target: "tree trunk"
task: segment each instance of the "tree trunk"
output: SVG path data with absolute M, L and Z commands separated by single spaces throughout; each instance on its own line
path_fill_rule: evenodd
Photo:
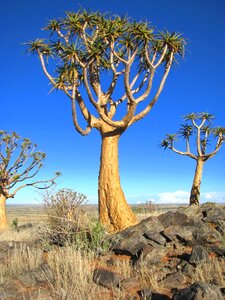
M 110 233 L 118 231 L 135 224 L 139 222 L 136 217 L 127 203 L 123 192 L 121 187 L 119 174 L 118 157 L 118 145 L 120 134 L 115 135 L 111 136 L 106 134 L 102 134 L 102 141 L 101 154 L 100 167 L 98 188 L 99 202 L 99 212 L 100 222 L 105 226 Z
M 190 198 L 190 205 L 199 205 L 200 193 L 200 189 L 202 177 L 204 161 L 203 163 L 202 159 L 198 159 L 197 162 L 194 179 L 193 181 Z
M 2 230 L 6 229 L 7 224 L 6 209 L 6 197 L 4 195 L 0 194 L 0 230 Z

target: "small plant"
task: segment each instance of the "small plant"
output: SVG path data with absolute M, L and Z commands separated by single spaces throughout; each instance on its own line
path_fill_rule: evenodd
M 97 254 L 101 254 L 109 250 L 110 246 L 110 242 L 107 240 L 105 240 L 105 235 L 106 235 L 104 226 L 98 221 L 97 221 L 93 223 L 92 223 L 89 234 L 90 234 L 90 236 L 88 244 L 88 248 L 93 251 Z
M 145 213 L 151 213 L 149 214 L 153 213 L 158 209 L 156 204 L 152 201 L 151 200 L 147 200 L 143 205 L 143 209 Z
M 18 218 L 15 218 L 12 222 L 11 226 L 12 230 L 18 231 Z
M 44 203 L 48 217 L 48 224 L 45 231 L 45 238 L 43 241 L 43 246 L 48 250 L 53 245 L 65 246 L 68 245 L 73 246 L 73 248 L 87 252 L 91 251 L 97 254 L 99 254 L 109 249 L 109 242 L 104 240 L 105 234 L 104 227 L 97 221 L 90 221 L 84 209 L 83 205 L 87 203 L 86 196 L 69 189 L 61 189 L 56 194 L 51 196 L 48 194 L 44 196 Z
M 69 189 L 60 189 L 55 195 L 51 195 L 47 192 L 43 197 L 44 203 L 48 218 L 48 223 L 47 230 L 48 239 L 50 243 L 55 244 L 62 246 L 73 243 L 76 241 L 75 235 L 86 231 L 87 222 L 84 210 L 82 208 L 82 204 L 86 204 L 86 196 Z

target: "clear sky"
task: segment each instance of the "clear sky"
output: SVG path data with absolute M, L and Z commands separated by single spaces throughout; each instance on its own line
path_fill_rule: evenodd
M 15 131 L 23 137 L 28 137 L 39 145 L 39 149 L 47 153 L 47 158 L 39 178 L 49 178 L 56 171 L 61 171 L 63 175 L 59 180 L 59 188 L 71 188 L 88 196 L 90 203 L 97 203 L 97 185 L 100 151 L 100 134 L 94 130 L 86 137 L 80 136 L 74 129 L 72 121 L 69 100 L 62 92 L 54 92 L 49 95 L 50 87 L 48 81 L 44 75 L 37 57 L 25 54 L 24 42 L 44 36 L 42 29 L 49 19 L 63 17 L 65 11 L 76 10 L 82 8 L 130 16 L 138 20 L 147 19 L 160 30 L 167 29 L 172 32 L 181 32 L 188 41 L 186 56 L 171 72 L 159 101 L 147 117 L 135 124 L 120 138 L 120 172 L 123 189 L 130 203 L 144 202 L 150 198 L 158 202 L 187 202 L 194 174 L 195 162 L 190 159 L 162 149 L 157 146 L 166 133 L 177 132 L 182 116 L 190 112 L 207 112 L 216 114 L 216 124 L 225 127 L 225 0 L 141 0 L 137 1 L 99 0 L 40 0 L 36 1 L 24 0 L 1 0 L 0 8 L 1 32 L 1 42 L 0 53 L 1 61 L 0 84 L 0 129 Z M 225 145 L 217 155 L 206 163 L 202 183 L 202 200 L 215 201 L 225 201 Z M 28 189 L 19 192 L 9 203 L 33 203 L 40 197 L 34 190 Z

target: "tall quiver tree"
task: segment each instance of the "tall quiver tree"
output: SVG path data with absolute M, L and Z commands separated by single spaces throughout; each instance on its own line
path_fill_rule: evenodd
M 37 151 L 36 152 L 37 144 L 32 144 L 30 140 L 26 138 L 20 138 L 15 132 L 11 133 L 7 133 L 6 131 L 0 131 L 0 230 L 5 229 L 7 225 L 6 204 L 7 199 L 14 197 L 18 191 L 26 187 L 30 186 L 34 187 L 38 189 L 44 189 L 48 188 L 54 184 L 54 180 L 61 174 L 57 172 L 55 177 L 48 180 L 32 181 L 42 167 L 43 165 L 42 163 L 45 158 L 45 153 Z
M 214 117 L 214 114 L 202 113 L 192 113 L 185 116 L 184 118 L 187 122 L 181 126 L 180 131 L 176 134 L 167 134 L 166 138 L 161 142 L 161 146 L 169 149 L 180 155 L 187 156 L 195 160 L 196 162 L 196 167 L 194 177 L 190 194 L 190 205 L 199 205 L 200 195 L 200 190 L 202 178 L 203 170 L 204 163 L 209 159 L 216 155 L 223 143 L 225 139 L 225 127 L 214 127 L 213 129 L 211 122 Z M 185 151 L 181 151 L 174 147 L 174 143 L 178 140 L 181 136 L 185 141 Z M 191 151 L 191 140 L 193 136 L 195 137 L 193 141 L 195 146 L 195 151 Z M 212 147 L 211 143 L 213 136 L 216 140 L 212 149 L 207 153 L 208 148 Z
M 67 12 L 65 18 L 50 21 L 45 29 L 50 31 L 50 37 L 46 39 L 38 39 L 28 43 L 30 52 L 38 54 L 43 70 L 54 89 L 62 90 L 71 101 L 73 121 L 76 129 L 81 135 L 87 135 L 93 127 L 100 132 L 102 140 L 99 179 L 98 187 L 100 220 L 111 232 L 120 230 L 136 223 L 137 219 L 128 205 L 121 187 L 118 162 L 118 145 L 119 139 L 123 132 L 134 123 L 143 118 L 149 113 L 161 93 L 175 57 L 183 54 L 184 46 L 184 40 L 179 34 L 166 32 L 158 32 L 147 22 L 139 22 L 126 18 L 122 18 L 118 16 L 112 17 L 96 12 L 87 12 L 82 10 L 75 13 Z M 87 123 L 87 127 L 83 130 L 78 123 L 77 105 L 81 112 L 81 114 Z M 153 79 L 157 72 L 160 78 L 151 98 L 149 97 L 152 89 Z M 55 72 L 51 74 L 53 67 Z M 120 116 L 124 110 L 124 116 Z M 137 107 L 142 103 L 141 108 Z

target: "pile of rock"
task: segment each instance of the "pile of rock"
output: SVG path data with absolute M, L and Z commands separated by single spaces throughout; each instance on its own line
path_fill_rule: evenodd
M 105 260 L 107 265 L 96 268 L 94 272 L 94 279 L 96 283 L 108 288 L 116 287 L 124 290 L 128 294 L 127 299 L 183 299 L 188 300 L 194 299 L 211 300 L 224 299 L 225 281 L 225 208 L 218 207 L 208 204 L 201 207 L 194 206 L 186 208 L 182 208 L 175 212 L 168 212 L 157 217 L 149 217 L 138 224 L 114 235 L 109 238 L 112 245 L 112 258 Z M 133 270 L 133 277 L 127 278 L 109 268 L 120 255 L 129 257 Z M 146 273 L 154 268 L 157 273 L 157 281 L 158 291 L 147 284 L 143 284 L 143 269 Z

